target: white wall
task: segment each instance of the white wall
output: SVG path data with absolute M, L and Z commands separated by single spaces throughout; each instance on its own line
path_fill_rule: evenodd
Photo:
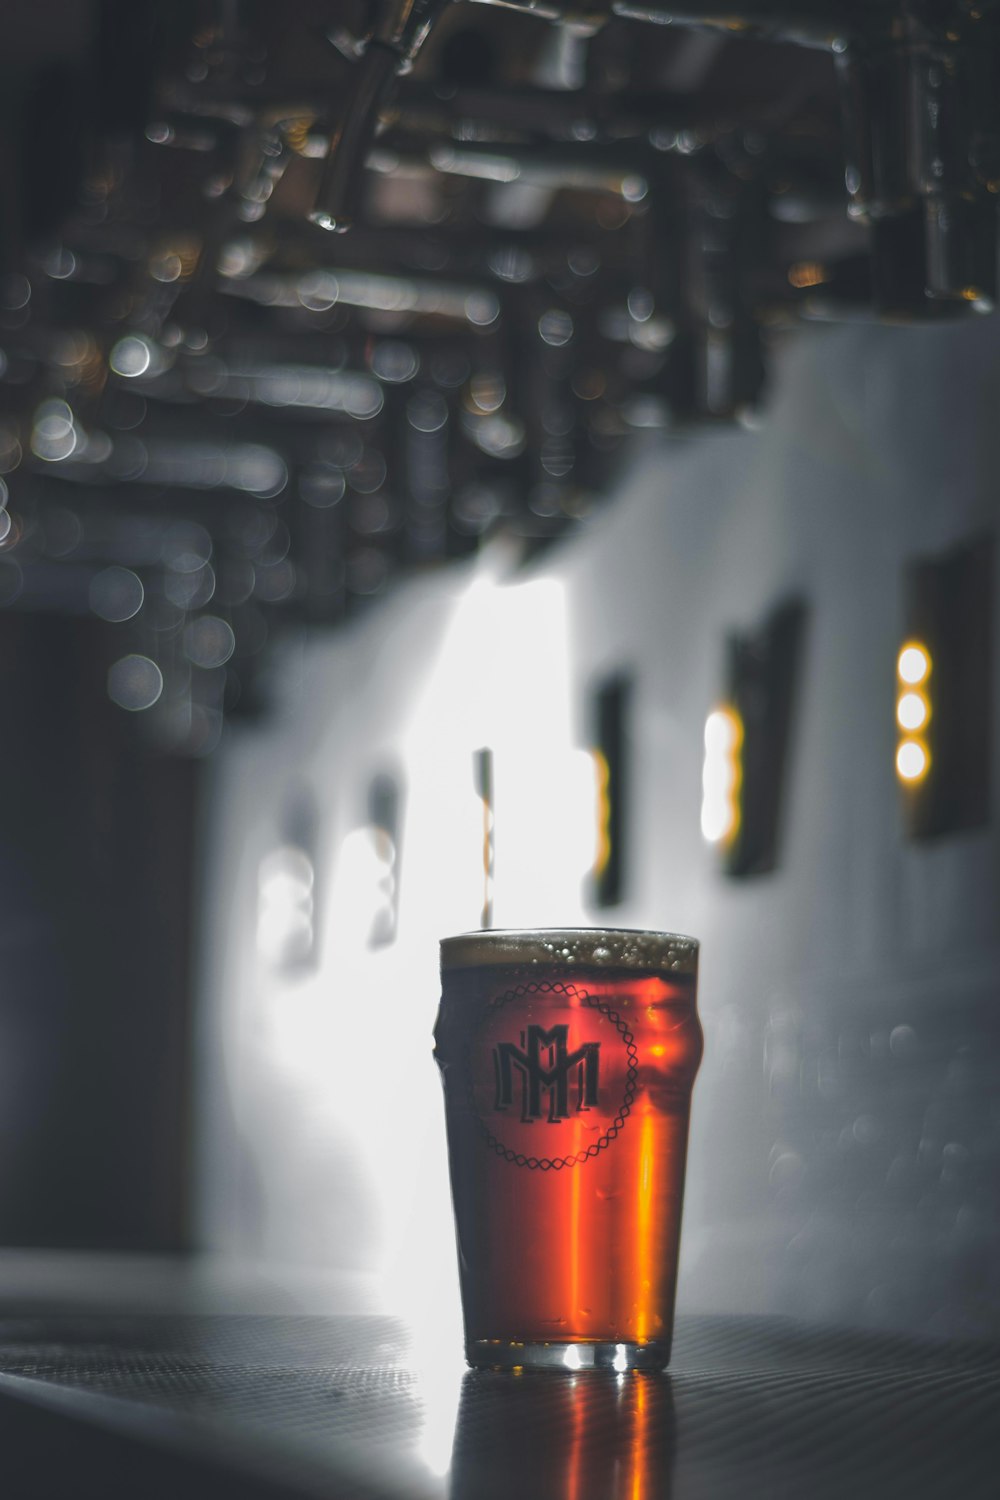
M 496 924 L 539 925 L 603 920 L 581 903 L 582 876 L 592 853 L 592 784 L 581 754 L 589 686 L 619 667 L 635 673 L 629 892 L 612 925 L 663 927 L 700 937 L 706 1056 L 696 1092 L 680 1302 L 689 1309 L 773 1311 L 943 1332 L 996 1330 L 1000 1226 L 1000 942 L 997 828 L 919 845 L 904 840 L 894 773 L 894 673 L 906 562 L 996 524 L 1000 437 L 1000 333 L 990 321 L 959 328 L 815 330 L 788 347 L 762 429 L 651 445 L 588 531 L 519 573 L 501 551 L 410 585 L 361 622 L 284 655 L 278 714 L 265 728 L 233 730 L 215 762 L 205 838 L 201 1223 L 206 1244 L 267 1259 L 384 1267 L 396 1291 L 444 1266 L 441 1297 L 454 1295 L 440 1103 L 431 1053 L 437 937 L 480 923 L 480 832 L 470 770 L 473 749 L 491 744 L 496 764 Z M 702 726 L 722 689 L 723 639 L 794 591 L 810 606 L 780 867 L 767 877 L 727 882 L 699 832 Z M 280 841 L 286 800 L 303 784 L 315 793 L 321 813 L 317 882 L 318 966 L 292 978 L 274 971 L 255 950 L 259 862 Z M 369 952 L 360 825 L 372 773 L 401 770 L 406 797 L 397 942 Z

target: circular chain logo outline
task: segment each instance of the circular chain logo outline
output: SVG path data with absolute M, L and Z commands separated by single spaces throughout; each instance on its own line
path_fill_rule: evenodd
M 638 1077 L 637 1050 L 633 1034 L 619 1014 L 606 1003 L 574 985 L 557 981 L 539 981 L 519 986 L 491 999 L 466 1048 L 466 1071 L 469 1102 L 480 1130 L 489 1147 L 497 1154 L 512 1164 L 542 1171 L 564 1169 L 583 1164 L 609 1146 L 623 1127 L 634 1101 Z M 621 1105 L 612 1124 L 603 1135 L 584 1150 L 562 1157 L 536 1157 L 513 1151 L 493 1134 L 481 1116 L 475 1101 L 471 1062 L 472 1047 L 485 1020 L 503 1005 L 530 995 L 547 993 L 561 994 L 581 1001 L 586 1005 L 599 1011 L 615 1026 L 625 1044 L 628 1060 L 625 1088 Z

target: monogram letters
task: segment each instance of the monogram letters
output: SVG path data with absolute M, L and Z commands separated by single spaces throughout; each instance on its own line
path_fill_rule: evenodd
M 586 1042 L 571 1053 L 568 1049 L 568 1026 L 564 1024 L 547 1029 L 533 1024 L 520 1033 L 521 1046 L 502 1041 L 493 1048 L 495 1079 L 495 1109 L 506 1110 L 513 1102 L 515 1069 L 520 1078 L 521 1120 L 527 1124 L 542 1117 L 542 1089 L 548 1092 L 547 1122 L 558 1123 L 569 1115 L 570 1077 L 576 1069 L 575 1108 L 578 1113 L 598 1105 L 599 1063 L 600 1042 Z

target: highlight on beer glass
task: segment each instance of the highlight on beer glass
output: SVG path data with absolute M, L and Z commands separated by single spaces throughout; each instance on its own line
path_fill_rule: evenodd
M 451 1183 L 456 1222 L 467 1362 L 476 1367 L 664 1368 L 670 1358 L 691 1090 L 704 1045 L 696 1009 L 697 941 L 667 933 L 596 929 L 484 931 L 448 938 L 441 943 L 442 997 L 435 1033 L 435 1054 L 444 1084 Z

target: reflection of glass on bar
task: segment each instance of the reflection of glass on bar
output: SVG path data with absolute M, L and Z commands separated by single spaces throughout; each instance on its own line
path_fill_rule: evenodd
M 514 1381 L 490 1372 L 477 1370 L 465 1372 L 456 1427 L 449 1494 L 455 1500 L 489 1494 L 564 1500 L 671 1500 L 676 1428 L 670 1377 L 651 1372 L 626 1379 L 584 1375 L 554 1379 L 549 1372 L 525 1372 Z
M 472 933 L 442 942 L 442 1000 L 436 1032 L 436 1055 L 443 1074 L 468 1361 L 488 1366 L 664 1367 L 670 1353 L 691 1086 L 701 1057 L 702 1035 L 696 1011 L 697 942 L 669 934 L 591 929 Z

